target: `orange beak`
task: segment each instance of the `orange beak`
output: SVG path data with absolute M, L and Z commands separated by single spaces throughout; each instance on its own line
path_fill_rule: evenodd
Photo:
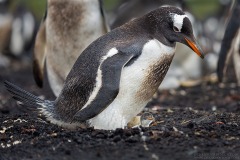
M 185 37 L 185 39 L 189 47 L 199 56 L 200 56 L 203 60 L 204 56 L 200 47 L 196 42 L 192 41 Z

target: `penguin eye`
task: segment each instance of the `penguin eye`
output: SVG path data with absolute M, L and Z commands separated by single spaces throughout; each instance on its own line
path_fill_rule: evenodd
M 178 28 L 174 26 L 173 25 L 173 30 L 176 32 L 180 32 Z

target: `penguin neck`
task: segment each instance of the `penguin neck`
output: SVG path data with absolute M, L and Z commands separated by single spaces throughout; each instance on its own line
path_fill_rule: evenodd
M 176 42 L 171 42 L 161 33 L 156 33 L 155 35 L 155 39 L 156 39 L 162 43 L 163 44 L 167 46 L 175 48 L 176 46 Z

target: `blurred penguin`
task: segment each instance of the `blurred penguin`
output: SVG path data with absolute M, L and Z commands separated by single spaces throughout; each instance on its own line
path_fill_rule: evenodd
M 230 0 L 220 0 L 218 6 L 219 4 L 219 8 L 218 11 L 214 12 L 213 14 L 209 15 L 202 20 L 201 23 L 202 24 L 200 40 L 205 47 L 203 48 L 207 54 L 205 60 L 203 64 L 203 75 L 209 75 L 209 73 L 213 73 L 216 82 L 216 76 L 217 64 L 222 41 L 226 27 L 226 22 L 230 12 L 232 4 Z
M 38 32 L 35 43 L 34 53 L 33 68 L 34 76 L 35 80 L 39 87 L 43 87 L 45 64 L 46 62 L 47 77 L 51 88 L 56 97 L 58 96 L 63 86 L 65 80 L 74 63 L 85 48 L 91 43 L 99 37 L 108 32 L 109 29 L 105 19 L 101 0 L 55 0 L 48 0 L 47 9 L 46 13 L 43 20 Z
M 15 56 L 20 56 L 22 53 L 30 51 L 30 50 L 34 43 L 33 42 L 35 37 L 36 31 L 36 23 L 35 18 L 33 15 L 24 5 L 20 4 L 16 9 L 13 15 L 14 16 L 12 24 L 11 33 L 10 43 L 9 47 L 10 53 L 11 53 Z
M 9 12 L 8 7 L 9 9 L 9 0 L 0 0 L 0 67 L 5 67 L 9 65 L 10 63 L 9 59 L 5 56 L 2 54 L 6 53 L 9 44 L 11 33 L 11 29 L 13 17 L 12 16 Z
M 234 66 L 235 73 L 237 78 L 237 82 L 240 87 L 240 23 L 239 19 L 240 15 L 240 0 L 236 0 L 235 3 L 235 4 L 230 17 L 229 16 L 229 21 L 223 38 L 220 52 L 219 56 L 217 72 L 219 81 L 220 82 L 225 81 L 223 80 L 227 78 L 226 70 L 227 72 L 227 65 L 228 67 L 230 61 L 230 57 L 232 57 Z
M 22 53 L 24 53 L 30 51 L 31 46 L 32 46 L 35 35 L 36 27 L 36 23 L 35 18 L 31 12 L 20 2 L 19 1 L 18 6 L 11 11 L 8 9 L 11 4 L 11 0 L 1 0 L 0 3 L 0 52 L 7 55 L 12 55 L 16 57 L 20 57 Z
M 121 0 L 118 5 L 114 10 L 113 8 L 112 17 L 109 17 L 111 26 L 112 29 L 118 27 L 123 24 L 131 20 L 132 19 L 142 16 L 147 13 L 164 5 L 170 5 L 184 9 L 183 8 L 184 3 L 183 0 Z

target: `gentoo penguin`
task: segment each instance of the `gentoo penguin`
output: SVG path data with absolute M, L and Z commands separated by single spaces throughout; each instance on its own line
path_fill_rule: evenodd
M 239 19 L 240 13 L 240 0 L 236 0 L 235 5 L 228 23 L 222 42 L 221 48 L 219 56 L 217 71 L 219 82 L 222 82 L 226 75 L 227 66 L 229 63 L 230 58 L 232 55 L 234 65 L 235 73 L 237 78 L 237 82 L 240 87 L 240 84 L 240 38 L 240 23 Z
M 85 48 L 92 42 L 99 37 L 104 34 L 108 31 L 108 27 L 105 20 L 101 0 L 56 0 L 48 0 L 46 13 L 41 24 L 36 38 L 34 51 L 33 66 L 33 71 L 35 80 L 39 87 L 43 87 L 44 72 L 45 60 L 48 79 L 51 88 L 55 95 L 58 96 L 63 86 L 65 80 L 74 63 Z
M 160 84 L 168 70 L 174 56 L 176 42 L 182 43 L 188 46 L 192 49 L 202 58 L 204 57 L 199 46 L 194 37 L 191 23 L 187 16 L 180 9 L 173 7 L 161 7 L 139 18 L 137 18 L 121 26 L 102 36 L 89 45 L 78 58 L 66 79 L 64 86 L 60 94 L 55 101 L 43 100 L 23 90 L 9 82 L 5 82 L 6 89 L 13 94 L 14 98 L 30 108 L 37 108 L 41 114 L 45 115 L 50 122 L 68 128 L 74 128 L 85 122 L 96 129 L 113 130 L 117 128 L 124 128 L 130 120 L 140 112 L 151 99 L 153 95 L 157 90 Z

